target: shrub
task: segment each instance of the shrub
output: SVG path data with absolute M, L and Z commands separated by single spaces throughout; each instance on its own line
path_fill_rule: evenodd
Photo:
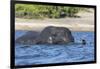
M 16 17 L 25 18 L 58 18 L 67 17 L 65 16 L 70 17 L 76 16 L 74 15 L 80 11 L 80 8 L 76 7 L 70 7 L 62 6 L 58 6 L 44 5 L 38 5 L 30 4 L 32 5 L 28 4 L 16 4 L 15 7 L 15 15 Z

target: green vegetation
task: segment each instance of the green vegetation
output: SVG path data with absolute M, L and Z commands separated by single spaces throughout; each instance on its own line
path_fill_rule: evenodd
M 32 5 L 28 4 L 16 4 L 15 7 L 15 16 L 19 18 L 29 18 L 27 19 L 36 18 L 36 19 L 40 18 L 38 19 L 43 18 L 58 18 L 71 17 L 76 17 L 76 14 L 80 11 L 85 9 L 83 8 L 75 7 L 71 7 L 67 6 L 69 7 L 63 6 L 57 6 L 43 5 L 38 5 L 30 4 Z

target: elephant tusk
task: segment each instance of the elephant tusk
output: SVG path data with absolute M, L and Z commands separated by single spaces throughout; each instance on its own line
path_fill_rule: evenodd
M 52 44 L 53 42 L 52 37 L 50 37 L 49 36 L 48 43 Z

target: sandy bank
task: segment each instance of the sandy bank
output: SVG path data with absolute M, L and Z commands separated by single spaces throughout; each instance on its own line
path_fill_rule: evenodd
M 41 23 L 36 23 L 38 24 L 34 23 L 36 24 L 31 23 L 27 24 L 29 23 L 16 23 L 15 26 L 16 24 L 15 29 L 18 30 L 29 30 L 40 31 L 44 29 L 45 27 L 50 26 L 64 27 L 68 28 L 72 31 L 94 31 L 94 25 L 89 25 L 87 24 L 88 25 L 84 24 L 76 24 L 78 23 L 74 24 L 59 24 L 49 23 L 51 24 L 47 23 L 49 24 Z
M 84 13 L 78 13 L 77 15 L 81 16 L 79 17 L 81 18 L 67 18 L 53 19 L 27 19 L 15 18 L 15 29 L 18 30 L 29 30 L 40 31 L 44 29 L 45 27 L 50 26 L 64 27 L 68 28 L 72 31 L 94 31 L 94 10 L 93 12 L 89 13 L 91 12 L 87 12 L 83 14 Z

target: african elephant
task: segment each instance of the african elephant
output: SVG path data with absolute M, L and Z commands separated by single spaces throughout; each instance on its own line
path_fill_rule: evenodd
M 43 28 L 45 29 L 40 32 L 36 32 L 30 31 L 26 33 L 26 34 L 22 36 L 15 40 L 17 41 L 14 42 L 18 43 L 23 44 L 65 44 L 69 43 L 74 42 L 74 38 L 71 33 L 71 32 L 68 28 L 62 27 L 49 26 L 45 28 Z

